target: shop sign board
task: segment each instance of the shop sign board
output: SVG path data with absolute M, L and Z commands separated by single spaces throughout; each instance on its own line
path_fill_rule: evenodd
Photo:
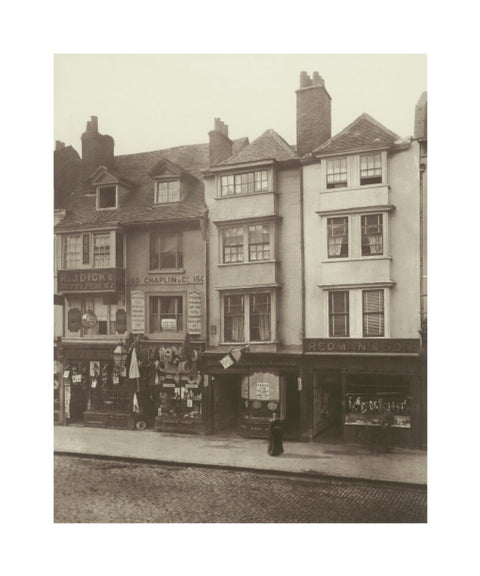
M 106 268 L 104 269 L 84 269 L 80 270 L 76 269 L 58 271 L 58 291 L 64 293 L 87 292 L 114 292 L 123 290 L 125 282 L 125 269 L 121 268 Z
M 201 303 L 201 293 L 198 289 L 193 289 L 188 291 L 187 304 L 187 331 L 189 334 L 196 335 L 201 334 L 201 312 L 202 308 Z
M 131 292 L 131 321 L 132 325 L 131 327 L 132 333 L 137 334 L 141 334 L 145 333 L 145 294 L 141 291 L 136 290 Z
M 399 354 L 418 355 L 420 350 L 420 339 L 392 339 L 388 338 L 382 339 L 378 338 L 374 339 L 351 338 L 343 339 L 338 338 L 332 339 L 323 338 L 325 339 L 304 339 L 304 352 L 309 353 L 340 354 Z

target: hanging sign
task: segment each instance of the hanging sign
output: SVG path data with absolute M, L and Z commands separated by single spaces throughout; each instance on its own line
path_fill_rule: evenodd
M 89 310 L 82 315 L 82 326 L 87 329 L 91 329 L 96 327 L 97 325 L 97 318 L 95 314 L 90 310 Z
M 188 291 L 187 304 L 187 332 L 190 334 L 201 334 L 201 312 L 202 308 L 201 303 L 201 293 L 198 289 L 193 289 Z
M 131 291 L 131 311 L 132 333 L 137 334 L 141 334 L 145 333 L 145 296 L 144 292 L 136 290 L 137 291 Z

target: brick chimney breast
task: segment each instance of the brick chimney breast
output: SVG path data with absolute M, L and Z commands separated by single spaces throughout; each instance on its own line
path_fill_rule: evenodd
M 86 174 L 90 175 L 98 166 L 102 165 L 108 168 L 113 168 L 114 154 L 114 139 L 108 135 L 103 135 L 98 132 L 98 118 L 92 115 L 90 121 L 87 121 L 86 130 L 81 136 L 82 144 L 82 163 Z
M 228 135 L 228 126 L 219 118 L 215 118 L 214 123 L 214 129 L 209 132 L 209 162 L 210 166 L 214 166 L 233 155 L 233 144 Z
M 302 71 L 300 75 L 300 88 L 296 91 L 297 99 L 297 153 L 301 156 L 309 153 L 331 137 L 331 98 L 326 90 L 324 81 L 317 71 L 313 72 L 312 79 L 307 72 Z

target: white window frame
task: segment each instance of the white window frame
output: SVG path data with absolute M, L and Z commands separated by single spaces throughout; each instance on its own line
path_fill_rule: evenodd
M 155 183 L 154 204 L 166 204 L 177 203 L 180 201 L 181 193 L 181 186 L 180 181 L 177 177 L 177 179 L 163 180 L 157 180 Z M 160 189 L 162 186 L 166 186 L 166 199 L 161 199 L 160 193 Z M 171 185 L 173 189 L 173 185 L 175 185 L 175 189 L 169 190 Z
M 222 174 L 218 176 L 218 184 L 217 197 L 224 198 L 230 198 L 234 197 L 258 194 L 267 193 L 272 191 L 272 172 L 271 168 L 260 168 L 253 170 L 238 171 L 234 173 Z M 251 184 L 253 190 L 249 191 L 248 189 Z M 247 188 L 246 192 L 243 188 Z
M 105 231 L 99 230 L 98 231 L 86 232 L 81 232 L 77 234 L 62 234 L 61 245 L 61 269 L 77 270 L 88 269 L 94 269 L 111 268 L 116 266 L 117 236 L 114 230 L 109 230 Z M 109 238 L 108 242 L 109 246 L 109 260 L 102 266 L 95 266 L 94 259 L 95 248 L 94 245 L 96 235 L 100 236 L 101 235 Z M 65 256 L 68 238 L 77 237 L 79 238 L 79 252 L 78 265 L 75 267 L 67 266 Z M 83 248 L 84 236 L 88 236 L 88 262 L 84 263 L 83 260 Z M 123 267 L 121 263 L 119 267 Z
M 112 251 L 112 238 L 110 232 L 94 232 L 91 239 L 92 245 L 92 259 L 91 263 L 93 268 L 107 268 L 111 267 Z M 107 240 L 106 243 L 98 248 L 103 248 L 104 254 L 102 254 L 101 250 L 96 251 L 95 240 L 104 237 Z M 104 262 L 102 265 L 97 265 L 95 261 L 96 256 L 103 258 Z
M 382 184 L 384 181 L 384 167 L 383 154 L 380 152 L 370 152 L 372 153 L 364 154 L 360 155 L 359 160 L 359 182 L 360 186 L 370 186 L 378 184 Z M 370 176 L 365 176 L 365 179 L 370 178 L 379 178 L 379 182 L 362 182 L 362 171 L 377 171 L 378 169 L 380 170 L 380 175 L 374 174 Z M 369 167 L 362 169 L 362 160 L 372 158 L 373 158 L 373 167 L 369 169 Z M 377 156 L 379 159 L 379 167 L 376 166 L 376 160 Z
M 386 338 L 390 338 L 390 307 L 391 289 L 392 285 L 383 283 L 379 285 L 367 283 L 363 284 L 333 285 L 322 287 L 323 297 L 323 319 L 324 333 L 327 338 L 350 338 L 355 339 Z M 369 290 L 383 290 L 384 306 L 384 336 L 363 336 L 363 291 Z M 349 292 L 349 336 L 330 336 L 329 295 L 330 292 L 341 292 L 344 291 Z
M 250 221 L 234 222 L 229 225 L 223 225 L 219 226 L 219 249 L 218 260 L 219 264 L 227 266 L 232 265 L 253 264 L 271 262 L 275 260 L 275 222 L 272 220 L 248 220 Z M 269 241 L 269 259 L 251 259 L 251 254 L 250 247 L 257 243 L 250 243 L 250 226 L 264 226 L 268 227 Z M 232 262 L 225 262 L 225 231 L 242 228 L 243 232 L 242 236 L 243 240 L 242 245 L 242 249 L 243 260 Z M 239 243 L 234 246 L 240 246 Z
M 112 184 L 108 185 L 98 186 L 96 192 L 96 210 L 99 211 L 109 210 L 113 210 L 117 209 L 118 205 L 118 185 Z M 102 192 L 113 187 L 115 190 L 115 205 L 111 206 L 101 207 L 100 197 Z
M 325 189 L 329 190 L 333 190 L 347 188 L 349 183 L 349 157 L 345 156 L 334 158 L 329 158 L 326 160 L 325 175 Z M 329 182 L 329 176 L 331 175 L 335 176 L 335 174 L 345 174 L 345 180 L 337 180 L 337 182 L 333 179 L 330 187 Z M 346 163 L 345 164 L 345 170 L 342 169 L 335 171 L 335 164 L 339 163 L 341 168 L 342 162 Z
M 82 265 L 83 237 L 81 233 L 79 234 L 71 234 L 63 235 L 62 240 L 62 269 L 79 269 Z M 73 267 L 69 261 L 67 264 L 67 251 L 69 240 L 74 240 L 72 239 L 78 240 L 78 265 Z M 77 254 L 77 252 L 68 252 L 68 254 L 75 255 Z M 74 263 L 77 262 L 75 259 Z
M 276 294 L 275 290 L 269 289 L 260 289 L 256 290 L 234 291 L 225 292 L 221 294 L 221 344 L 237 345 L 246 343 L 259 344 L 265 344 L 274 342 L 276 337 L 275 331 L 276 323 Z M 269 303 L 270 307 L 270 339 L 266 340 L 255 340 L 251 339 L 251 330 L 250 321 L 252 301 L 254 296 L 268 294 L 270 299 Z M 225 297 L 242 296 L 244 304 L 244 339 L 237 341 L 226 340 L 225 335 Z

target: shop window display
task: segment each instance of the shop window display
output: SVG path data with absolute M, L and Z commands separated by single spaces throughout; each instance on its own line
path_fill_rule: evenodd
M 404 428 L 410 428 L 410 399 L 403 391 L 393 392 L 362 392 L 360 391 L 347 393 L 345 400 L 345 425 L 379 425 L 385 412 L 390 412 L 393 416 L 393 426 Z

